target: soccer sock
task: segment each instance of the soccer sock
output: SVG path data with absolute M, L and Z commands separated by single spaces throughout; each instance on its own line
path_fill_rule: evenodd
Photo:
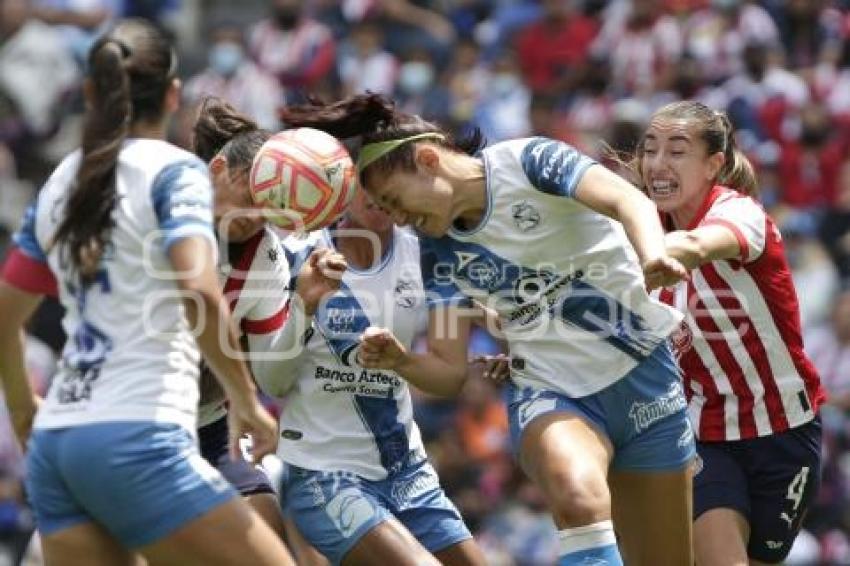
M 560 547 L 559 566 L 572 566 L 590 564 L 597 566 L 623 566 L 623 562 L 617 547 L 616 539 L 611 519 L 592 524 L 573 528 L 559 530 Z

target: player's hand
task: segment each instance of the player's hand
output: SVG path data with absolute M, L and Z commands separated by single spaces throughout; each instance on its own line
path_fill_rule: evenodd
M 42 401 L 40 397 L 34 395 L 32 403 L 28 403 L 24 406 L 18 406 L 10 405 L 8 408 L 10 420 L 17 438 L 20 443 L 22 450 L 26 449 L 27 444 L 32 428 L 33 421 L 38 409 L 41 405 Z
M 264 456 L 275 452 L 278 439 L 276 422 L 266 410 L 256 399 L 240 404 L 231 402 L 228 414 L 229 436 L 229 449 L 231 458 L 235 460 L 242 458 L 239 442 L 244 435 L 250 434 L 252 442 L 251 456 L 254 464 L 258 464 Z
M 357 360 L 360 365 L 367 368 L 394 370 L 407 359 L 408 351 L 389 330 L 375 327 L 368 327 L 360 337 L 360 346 L 357 356 Z
M 498 354 L 496 355 L 479 355 L 472 358 L 471 363 L 474 365 L 483 365 L 482 377 L 493 382 L 498 385 L 505 383 L 510 377 L 510 357 L 504 354 Z
M 647 289 L 650 290 L 661 287 L 672 286 L 680 281 L 689 279 L 689 275 L 687 269 L 677 260 L 668 256 L 663 256 L 650 260 L 643 264 L 643 270 Z
M 311 315 L 315 313 L 324 297 L 335 292 L 339 289 L 343 275 L 347 268 L 347 262 L 342 254 L 326 248 L 313 250 L 299 272 L 296 283 L 296 292 L 302 300 L 306 314 Z

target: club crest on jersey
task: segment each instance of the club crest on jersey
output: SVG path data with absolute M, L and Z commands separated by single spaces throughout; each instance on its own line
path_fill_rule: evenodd
M 683 320 L 675 331 L 670 335 L 670 341 L 677 358 L 679 358 L 690 350 L 693 346 L 693 333 L 687 322 Z
M 537 227 L 541 220 L 541 216 L 538 210 L 527 201 L 523 200 L 511 205 L 512 216 L 515 224 L 522 232 L 527 232 Z

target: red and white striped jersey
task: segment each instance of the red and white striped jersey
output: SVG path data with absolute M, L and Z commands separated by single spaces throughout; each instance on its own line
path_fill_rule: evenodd
M 679 330 L 671 338 L 684 378 L 689 404 L 689 413 L 699 441 L 737 440 L 765 436 L 804 424 L 813 419 L 825 397 L 817 372 L 803 350 L 798 303 L 780 234 L 774 223 L 755 200 L 725 187 L 715 186 L 710 192 L 688 229 L 717 223 L 731 230 L 738 240 L 741 252 L 738 258 L 708 263 L 692 271 L 691 280 L 660 292 L 661 301 L 678 307 L 686 316 Z
M 272 336 L 281 329 L 288 315 L 290 274 L 280 239 L 271 228 L 266 227 L 244 243 L 231 244 L 228 248 L 225 261 L 219 266 L 219 274 L 224 286 L 223 293 L 242 332 L 247 338 L 249 348 L 254 355 L 264 355 Z M 204 427 L 227 414 L 223 397 L 211 400 L 203 399 L 198 410 L 198 427 Z

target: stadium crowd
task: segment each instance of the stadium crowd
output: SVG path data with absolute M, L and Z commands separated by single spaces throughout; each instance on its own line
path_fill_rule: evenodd
M 728 113 L 737 129 L 738 142 L 758 169 L 762 201 L 782 231 L 800 300 L 805 345 L 828 391 L 829 401 L 822 411 L 825 435 L 824 483 L 788 564 L 850 564 L 850 2 L 843 0 L 256 0 L 234 4 L 205 0 L 0 0 L 0 258 L 4 253 L 28 203 L 55 164 L 79 139 L 83 57 L 92 41 L 118 17 L 141 16 L 156 21 L 175 36 L 183 58 L 184 106 L 170 136 L 179 146 L 190 146 L 190 127 L 198 104 L 207 95 L 222 96 L 266 128 L 279 130 L 278 107 L 314 96 L 333 99 L 366 90 L 391 95 L 402 110 L 442 122 L 460 132 L 477 125 L 490 142 L 538 134 L 566 141 L 590 155 L 605 159 L 607 148 L 631 153 L 653 110 L 673 100 L 696 99 Z M 442 483 L 494 565 L 552 564 L 557 553 L 555 530 L 539 492 L 514 465 L 507 450 L 508 424 L 499 389 L 483 379 L 470 380 L 459 399 L 448 401 L 416 395 L 416 418 Z M 17 562 L 33 528 L 20 485 L 21 459 L 9 424 L 0 416 L 0 565 Z M 56 303 L 46 302 L 31 323 L 27 354 L 33 382 L 43 392 L 63 343 Z M 483 332 L 473 335 L 473 353 L 497 353 L 500 346 Z

